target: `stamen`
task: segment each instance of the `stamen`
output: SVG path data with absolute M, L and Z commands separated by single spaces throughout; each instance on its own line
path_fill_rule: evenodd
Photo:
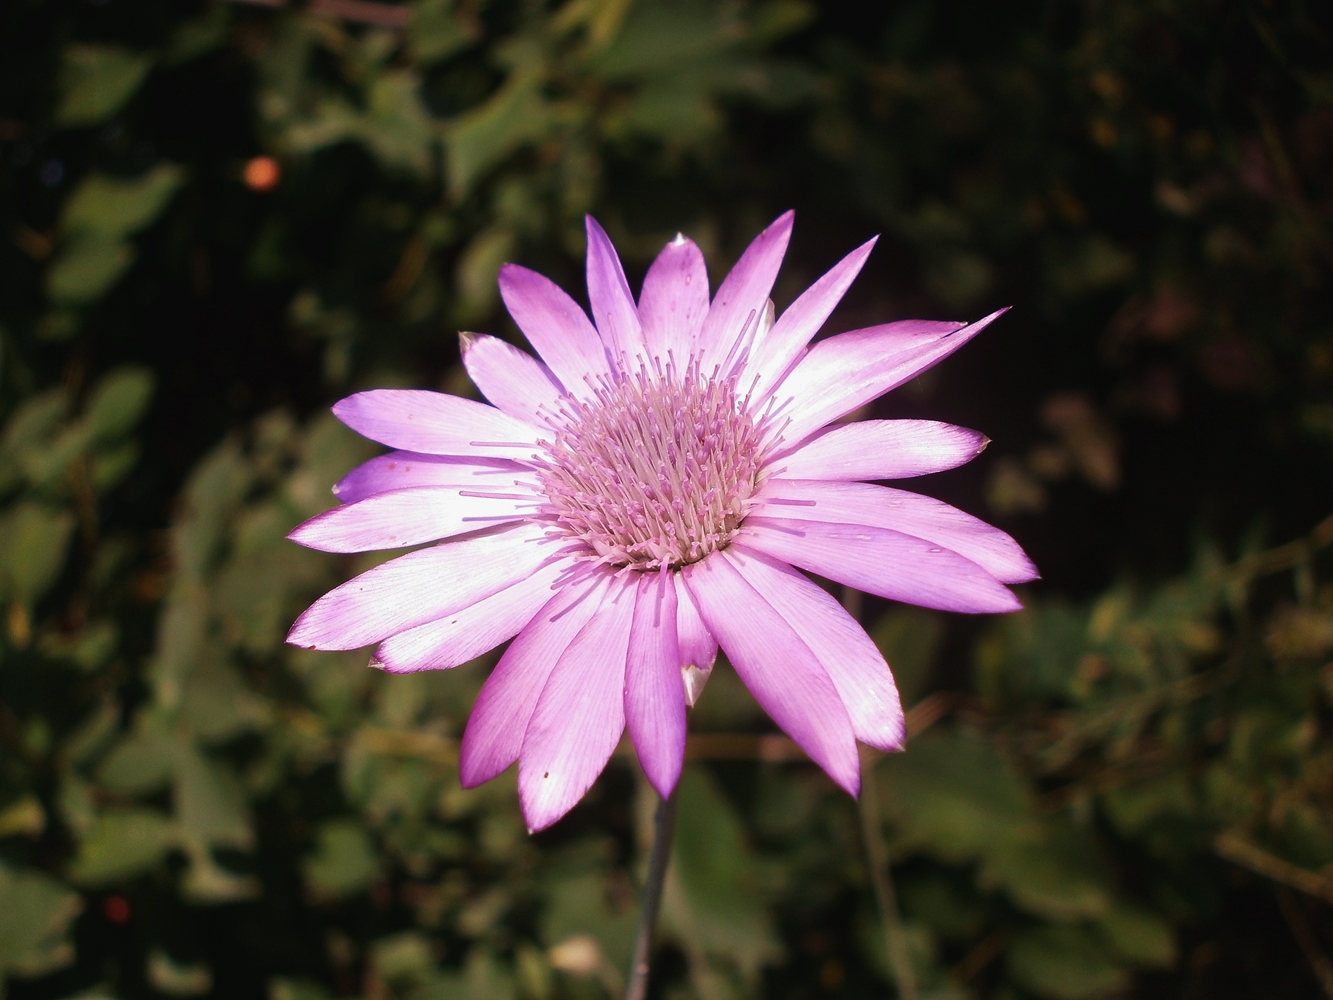
M 639 570 L 673 568 L 701 559 L 730 542 L 750 508 L 750 500 L 757 488 L 766 420 L 756 424 L 737 395 L 734 379 L 705 379 L 692 359 L 678 378 L 673 357 L 614 380 L 602 377 L 592 384 L 593 401 L 563 398 L 554 441 L 544 442 L 546 457 L 533 463 L 547 501 L 539 515 L 585 543 L 589 557 L 607 566 Z

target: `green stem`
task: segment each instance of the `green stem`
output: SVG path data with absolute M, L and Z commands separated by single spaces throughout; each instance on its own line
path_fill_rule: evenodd
M 863 758 L 863 778 L 858 804 L 869 872 L 883 928 L 887 953 L 900 1000 L 918 1000 L 918 989 L 907 940 L 897 903 L 889 864 L 883 841 L 883 833 L 880 827 L 877 791 L 872 775 Z
M 653 840 L 638 932 L 628 978 L 625 1000 L 644 1000 L 647 992 L 651 952 L 669 859 L 675 815 L 676 796 L 674 790 L 671 796 L 659 802 L 656 812 Z

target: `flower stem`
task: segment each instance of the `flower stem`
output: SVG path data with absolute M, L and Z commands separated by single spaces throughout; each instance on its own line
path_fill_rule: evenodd
M 647 992 L 651 952 L 669 859 L 675 817 L 676 795 L 674 791 L 668 798 L 660 800 L 656 810 L 654 832 L 644 893 L 641 917 L 629 973 L 625 1000 L 644 1000 Z
M 906 936 L 897 904 L 892 878 L 879 821 L 880 813 L 876 786 L 866 760 L 863 755 L 863 778 L 858 804 L 869 872 L 883 928 L 887 953 L 900 1000 L 918 1000 L 918 990 Z
M 868 869 L 884 934 L 886 950 L 900 1000 L 918 1000 L 918 990 L 907 941 L 898 907 L 879 818 L 878 790 L 874 780 L 873 767 L 877 757 L 869 752 L 862 754 L 861 766 L 862 780 L 857 805 L 860 818 Z M 864 595 L 849 587 L 844 587 L 842 603 L 850 615 L 859 622 Z

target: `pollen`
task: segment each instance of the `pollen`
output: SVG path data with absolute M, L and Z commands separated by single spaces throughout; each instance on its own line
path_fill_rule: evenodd
M 644 570 L 679 567 L 700 560 L 731 542 L 749 510 L 762 466 L 762 423 L 748 413 L 748 399 L 738 395 L 734 379 L 705 379 L 693 362 L 679 376 L 670 364 L 601 382 L 587 401 L 565 396 L 555 439 L 546 443 L 547 458 L 536 471 L 547 500 L 541 515 L 565 533 L 582 541 L 596 561 L 611 566 Z

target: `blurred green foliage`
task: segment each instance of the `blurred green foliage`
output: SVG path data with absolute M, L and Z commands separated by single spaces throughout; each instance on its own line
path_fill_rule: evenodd
M 308 601 L 383 556 L 332 558 L 285 542 L 292 525 L 332 504 L 329 485 L 373 450 L 326 414 L 329 402 L 358 387 L 419 384 L 468 394 L 452 334 L 462 326 L 515 334 L 497 308 L 496 268 L 515 259 L 578 287 L 584 211 L 598 214 L 636 274 L 682 228 L 706 248 L 715 281 L 753 233 L 787 206 L 801 210 L 778 305 L 873 231 L 886 237 L 831 329 L 913 315 L 970 318 L 1003 303 L 1018 307 L 995 332 L 881 404 L 882 414 L 942 418 L 983 428 L 996 442 L 974 465 L 921 486 L 1014 530 L 1045 572 L 1019 615 L 973 622 L 867 602 L 863 617 L 898 673 L 914 733 L 907 753 L 867 761 L 869 823 L 891 860 L 898 930 L 923 998 L 1333 996 L 1333 520 L 1333 80 L 1329 10 L 1296 0 L 817 5 L 793 0 L 431 0 L 303 5 L 16 1 L 0 6 L 0 988 L 15 998 L 269 997 L 276 1000 L 588 999 L 618 994 L 632 943 L 653 801 L 628 752 L 618 755 L 584 804 L 548 834 L 524 833 L 511 776 L 469 792 L 456 779 L 457 738 L 492 656 L 443 674 L 390 677 L 366 669 L 366 656 L 284 648 L 285 627 Z M 857 807 L 780 739 L 728 669 L 718 669 L 695 713 L 653 991 L 662 998 L 870 996 L 901 988 L 876 908 Z

